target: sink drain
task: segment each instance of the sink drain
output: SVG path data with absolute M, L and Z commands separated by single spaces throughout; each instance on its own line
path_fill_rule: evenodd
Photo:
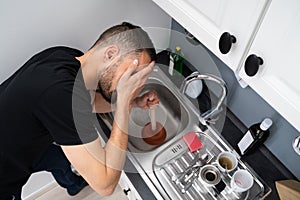
M 207 185 L 212 186 L 218 184 L 220 182 L 221 178 L 219 170 L 213 165 L 205 165 L 207 166 L 203 166 L 200 172 L 200 176 L 201 178 Z

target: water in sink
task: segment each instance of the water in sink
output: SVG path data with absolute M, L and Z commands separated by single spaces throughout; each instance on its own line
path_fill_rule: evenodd
M 146 84 L 141 94 L 142 94 L 150 90 L 155 90 L 160 98 L 160 103 L 158 107 L 155 112 L 157 121 L 162 124 L 165 129 L 167 134 L 165 142 L 169 140 L 179 133 L 187 126 L 188 122 L 188 115 L 186 110 L 181 104 L 174 94 L 166 87 L 158 82 L 154 83 L 150 83 Z M 149 151 L 154 149 L 158 146 L 147 144 L 142 138 L 142 130 L 145 125 L 150 122 L 149 110 L 143 110 L 139 108 L 133 108 L 130 115 L 129 128 L 129 143 L 133 146 L 140 151 Z

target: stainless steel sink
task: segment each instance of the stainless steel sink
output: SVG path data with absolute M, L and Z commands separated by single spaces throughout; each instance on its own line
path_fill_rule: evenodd
M 189 120 L 188 114 L 186 109 L 179 101 L 173 93 L 159 80 L 153 77 L 150 77 L 142 92 L 142 94 L 150 90 L 154 90 L 158 93 L 160 100 L 159 106 L 155 110 L 156 120 L 163 125 L 166 131 L 167 136 L 163 143 L 167 142 L 178 134 L 182 132 L 187 125 Z M 149 151 L 154 149 L 159 146 L 154 145 L 150 145 L 145 142 L 142 137 L 142 130 L 145 125 L 150 122 L 149 110 L 144 110 L 137 108 L 133 108 L 130 116 L 129 129 L 129 142 L 137 151 L 134 149 L 131 150 L 137 152 Z
M 226 186 L 222 193 L 216 196 L 210 188 L 204 185 L 199 178 L 195 180 L 191 188 L 185 194 L 181 193 L 181 186 L 172 182 L 171 176 L 186 169 L 191 161 L 196 155 L 189 151 L 187 146 L 183 141 L 182 136 L 190 132 L 196 132 L 203 145 L 200 153 L 208 153 L 212 160 L 222 151 L 233 151 L 228 143 L 221 139 L 220 135 L 216 130 L 209 126 L 206 131 L 201 130 L 198 125 L 199 121 L 199 111 L 186 96 L 182 95 L 179 90 L 163 72 L 157 65 L 153 71 L 142 92 L 150 90 L 156 90 L 160 98 L 160 105 L 157 111 L 157 120 L 165 126 L 167 133 L 167 137 L 163 144 L 156 146 L 149 145 L 142 140 L 141 135 L 142 129 L 150 120 L 148 111 L 135 108 L 130 115 L 128 152 L 127 156 L 134 165 L 157 199 L 246 199 L 258 199 L 263 195 L 264 187 L 253 170 L 252 170 L 241 161 L 237 152 L 238 162 L 238 168 L 247 170 L 254 176 L 254 185 L 249 191 L 241 194 L 229 193 L 230 187 L 229 182 L 233 172 L 226 174 L 222 174 L 222 178 Z M 112 123 L 112 119 L 102 117 L 104 121 L 110 128 Z

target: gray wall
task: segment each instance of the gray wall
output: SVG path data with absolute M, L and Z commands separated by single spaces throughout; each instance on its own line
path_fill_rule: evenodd
M 270 129 L 270 135 L 265 144 L 272 153 L 300 180 L 300 156 L 295 153 L 292 147 L 292 142 L 296 136 L 300 135 L 300 133 L 293 127 L 253 90 L 249 87 L 242 89 L 236 81 L 233 71 L 209 51 L 201 45 L 195 46 L 189 43 L 185 38 L 183 34 L 172 31 L 170 44 L 170 48 L 174 50 L 177 45 L 181 46 L 186 59 L 202 73 L 212 73 L 216 75 L 221 75 L 227 84 L 228 88 L 227 105 L 230 110 L 248 127 L 253 124 L 261 121 L 266 117 L 270 117 L 273 121 L 273 125 Z M 172 29 L 181 32 L 184 30 L 177 22 L 173 21 L 172 25 Z
M 170 28 L 171 24 L 171 18 L 151 1 L 147 0 L 64 0 L 45 0 L 41 1 L 37 0 L 15 1 L 17 0 L 2 0 L 0 8 L 0 23 L 1 27 L 0 36 L 0 44 L 1 48 L 0 59 L 0 83 L 10 75 L 35 53 L 51 46 L 58 45 L 64 45 L 74 47 L 79 49 L 85 51 L 92 45 L 102 31 L 107 28 L 123 21 L 129 21 L 144 27 L 155 27 Z M 169 36 L 167 31 L 158 29 L 154 30 L 152 28 L 149 32 L 154 41 L 156 47 L 160 49 L 166 48 L 169 43 Z

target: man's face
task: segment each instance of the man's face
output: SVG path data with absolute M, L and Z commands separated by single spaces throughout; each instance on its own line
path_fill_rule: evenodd
M 120 58 L 115 62 L 106 68 L 106 70 L 102 72 L 99 76 L 98 88 L 101 94 L 106 101 L 110 103 L 115 103 L 116 101 L 116 91 L 117 85 L 121 77 L 128 68 L 132 64 L 134 59 L 138 59 L 138 66 L 137 71 L 139 71 L 148 65 L 151 61 L 150 56 L 144 51 L 135 56 L 131 55 L 123 56 Z

